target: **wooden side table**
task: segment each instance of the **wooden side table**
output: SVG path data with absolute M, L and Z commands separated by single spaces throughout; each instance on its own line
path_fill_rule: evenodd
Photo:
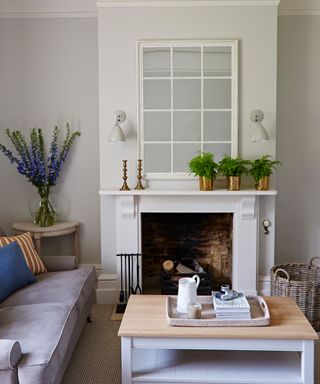
M 73 254 L 78 262 L 79 250 L 79 222 L 69 221 L 71 222 L 58 222 L 52 226 L 46 227 L 40 227 L 36 225 L 31 222 L 19 222 L 13 223 L 12 227 L 15 232 L 19 233 L 30 232 L 35 241 L 35 247 L 38 254 L 41 255 L 41 239 L 43 238 L 64 236 L 66 235 L 73 234 Z

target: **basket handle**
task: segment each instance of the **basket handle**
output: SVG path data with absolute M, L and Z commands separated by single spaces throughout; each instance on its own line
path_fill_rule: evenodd
M 275 272 L 275 277 L 277 277 L 278 273 L 281 272 L 285 275 L 287 280 L 290 280 L 290 276 L 288 272 L 285 270 L 281 268 L 278 268 Z
M 314 265 L 313 262 L 313 261 L 317 259 L 318 260 L 320 260 L 320 257 L 313 257 L 312 259 L 311 257 L 310 264 L 310 265 Z

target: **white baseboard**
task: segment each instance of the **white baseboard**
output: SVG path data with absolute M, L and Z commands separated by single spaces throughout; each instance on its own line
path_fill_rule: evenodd
M 99 304 L 114 304 L 118 302 L 119 298 L 120 285 L 116 274 L 109 274 L 101 273 L 101 264 L 90 264 L 95 266 L 98 276 L 98 280 L 96 292 L 97 302 Z M 258 295 L 266 296 L 270 295 L 270 275 L 260 275 L 258 279 Z M 82 266 L 89 265 L 89 264 L 79 264 Z
M 80 266 L 93 265 L 96 269 L 97 274 L 98 278 L 98 281 L 96 289 L 96 298 L 97 304 L 113 304 L 118 302 L 119 298 L 119 294 L 120 288 L 119 283 L 117 279 L 117 274 L 106 274 L 101 272 L 101 264 L 94 264 L 82 263 L 78 265 Z
M 117 275 L 113 274 L 100 274 L 98 280 L 97 288 L 96 292 L 97 302 L 99 304 L 114 304 L 118 302 L 119 298 L 119 293 L 120 289 L 118 280 L 117 279 Z M 270 276 L 266 275 L 265 276 L 261 275 L 258 280 L 258 295 L 266 296 L 270 296 Z
M 120 289 L 116 274 L 100 274 L 98 278 L 98 282 L 97 286 L 96 293 L 97 304 L 113 304 L 118 302 L 119 298 L 119 291 Z

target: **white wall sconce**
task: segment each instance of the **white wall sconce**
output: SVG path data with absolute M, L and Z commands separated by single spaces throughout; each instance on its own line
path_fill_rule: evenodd
M 114 126 L 110 132 L 108 137 L 108 141 L 110 142 L 114 142 L 125 141 L 125 135 L 120 125 L 118 124 L 123 122 L 126 120 L 126 116 L 125 112 L 121 110 L 117 110 L 114 114 Z
M 264 118 L 264 114 L 262 110 L 255 110 L 250 113 L 250 120 L 254 123 L 256 124 L 251 140 L 253 142 L 262 142 L 269 141 L 269 136 L 266 130 L 262 124 L 261 122 L 262 122 Z

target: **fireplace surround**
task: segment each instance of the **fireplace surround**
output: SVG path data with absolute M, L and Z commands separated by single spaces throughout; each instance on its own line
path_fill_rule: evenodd
M 141 213 L 231 213 L 233 218 L 232 237 L 232 285 L 234 289 L 243 291 L 247 294 L 269 294 L 269 272 L 274 263 L 274 240 L 275 190 L 266 191 L 246 190 L 232 192 L 224 190 L 217 190 L 206 192 L 191 190 L 182 190 L 164 191 L 160 190 L 126 191 L 100 190 L 101 200 L 102 268 L 97 293 L 98 302 L 117 302 L 119 293 L 120 269 L 116 256 L 117 253 L 141 253 Z M 267 218 L 271 223 L 268 234 L 264 234 L 262 222 Z

